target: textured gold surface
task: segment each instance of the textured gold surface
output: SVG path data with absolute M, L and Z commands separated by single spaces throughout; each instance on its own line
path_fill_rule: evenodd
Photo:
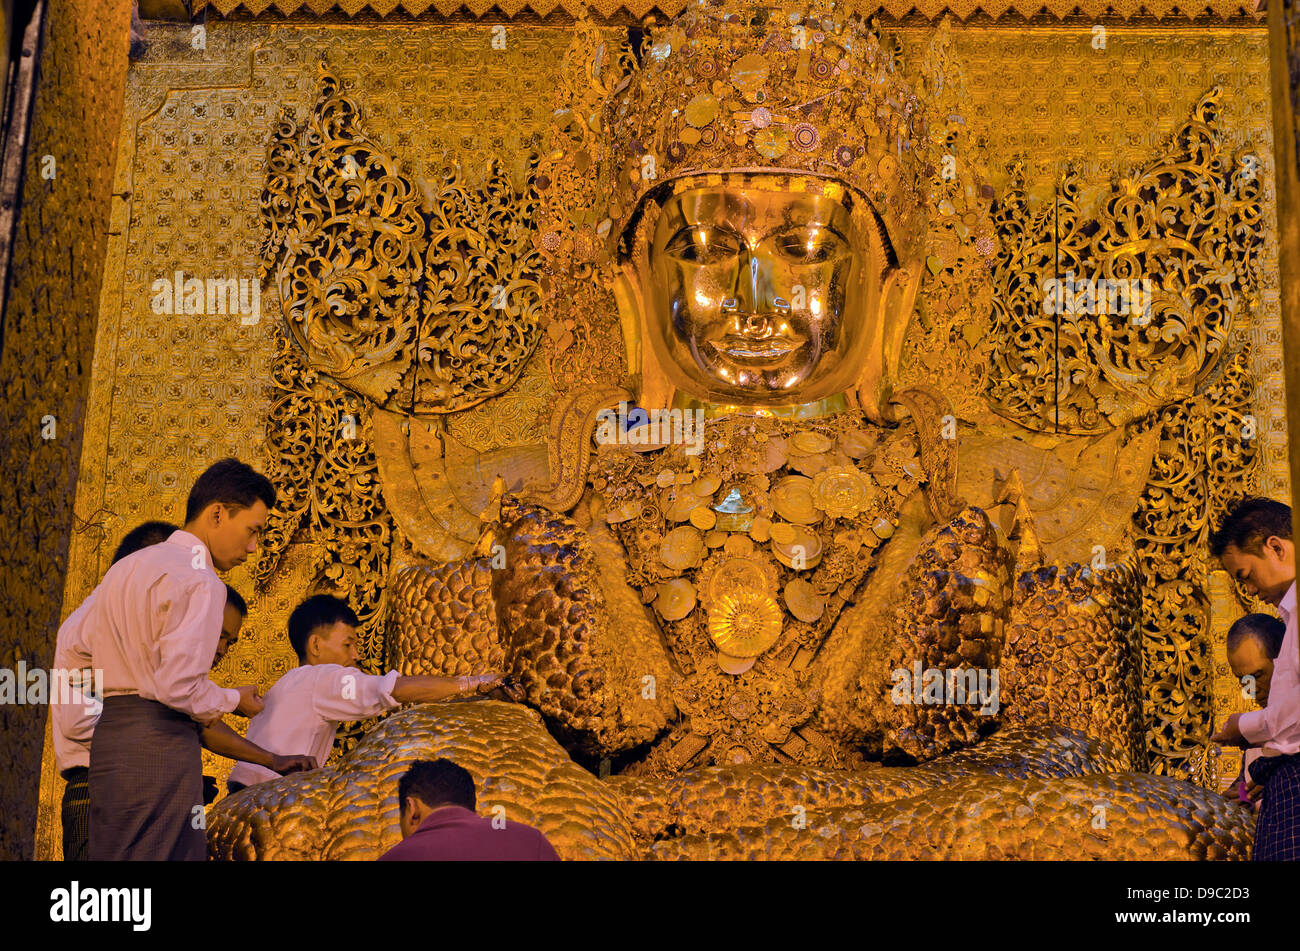
M 1081 734 L 1059 728 L 1014 731 L 993 739 L 982 749 L 912 769 L 891 768 L 853 772 L 748 766 L 702 769 L 687 779 L 614 778 L 604 783 L 572 764 L 532 712 L 513 705 L 482 701 L 419 706 L 391 717 L 334 767 L 260 784 L 224 800 L 208 816 L 209 855 L 219 859 L 362 860 L 376 858 L 398 841 L 396 781 L 412 759 L 446 756 L 468 769 L 477 781 L 479 815 L 529 823 L 545 833 L 563 859 L 654 857 L 708 859 L 854 858 L 861 859 L 1015 858 L 1244 859 L 1249 848 L 1251 815 L 1201 787 L 1164 777 L 1104 772 L 1115 767 L 1112 752 Z
M 255 785 L 218 803 L 208 818 L 209 855 L 218 859 L 359 860 L 376 859 L 401 839 L 398 821 L 397 782 L 414 760 L 446 757 L 466 768 L 475 779 L 479 815 L 528 824 L 542 831 L 563 859 L 634 858 L 635 844 L 617 795 L 575 764 L 543 728 L 537 714 L 514 704 L 477 701 L 416 706 L 389 717 L 332 767 Z
M 1138 616 L 1142 589 L 1130 563 L 1099 574 L 1076 564 L 1065 569 L 1045 568 L 1025 572 L 1017 579 L 1012 621 L 1008 628 L 1002 659 L 1003 720 L 1005 724 L 1058 725 L 1108 739 L 1117 748 L 1123 768 L 1143 768 L 1146 764 L 1145 739 L 1141 715 L 1142 701 Z
M 656 843 L 651 849 L 654 858 L 739 861 L 760 859 L 903 860 L 1245 860 L 1249 854 L 1254 826 L 1248 813 L 1216 794 L 1189 782 L 1137 773 L 1119 773 L 1055 780 L 961 780 L 922 795 L 865 806 L 857 805 L 807 810 L 728 832 L 683 837 Z

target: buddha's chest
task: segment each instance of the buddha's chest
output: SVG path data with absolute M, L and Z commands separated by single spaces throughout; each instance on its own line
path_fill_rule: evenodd
M 679 706 L 705 734 L 747 724 L 774 743 L 811 712 L 817 697 L 803 687 L 801 675 L 846 605 L 852 601 L 898 521 L 900 507 L 924 480 L 913 427 L 873 428 L 854 413 L 814 421 L 786 421 L 732 417 L 706 423 L 703 446 L 672 445 L 644 453 L 622 448 L 599 456 L 593 486 L 603 502 L 605 517 L 627 551 L 630 581 L 652 611 L 685 678 L 673 692 Z

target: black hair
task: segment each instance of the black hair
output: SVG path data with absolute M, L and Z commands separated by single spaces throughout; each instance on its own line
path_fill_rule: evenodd
M 456 805 L 473 811 L 476 807 L 476 793 L 473 777 L 467 770 L 448 759 L 441 758 L 436 760 L 416 760 L 401 777 L 398 785 L 399 808 L 403 807 L 408 797 L 413 796 L 429 807 Z
M 269 510 L 275 506 L 276 496 L 274 488 L 269 480 L 250 466 L 234 458 L 225 458 L 213 464 L 199 476 L 189 494 L 186 505 L 185 517 L 186 523 L 191 522 L 215 501 L 235 510 L 251 507 L 260 499 Z
M 112 558 L 113 564 L 138 551 L 164 541 L 180 528 L 167 522 L 161 521 L 147 521 L 134 528 L 123 537 Z
M 291 614 L 288 623 L 288 634 L 290 642 L 300 661 L 305 661 L 307 642 L 312 633 L 319 627 L 329 627 L 340 621 L 355 627 L 361 625 L 358 617 L 346 601 L 331 595 L 320 594 L 309 597 L 297 606 Z
M 247 604 L 242 596 L 234 587 L 227 583 L 226 586 L 226 603 L 234 607 L 242 616 L 246 617 L 248 612 Z
M 1291 510 L 1287 504 L 1270 499 L 1257 497 L 1246 497 L 1233 504 L 1226 513 L 1218 529 L 1210 534 L 1211 554 L 1220 558 L 1229 546 L 1257 555 L 1262 554 L 1263 544 L 1266 539 L 1273 536 L 1288 540 L 1292 539 Z
M 1229 629 L 1226 640 L 1226 649 L 1230 652 L 1236 649 L 1246 638 L 1254 638 L 1270 659 L 1276 659 L 1280 652 L 1285 633 L 1285 624 L 1277 618 L 1263 613 L 1252 613 L 1239 618 Z

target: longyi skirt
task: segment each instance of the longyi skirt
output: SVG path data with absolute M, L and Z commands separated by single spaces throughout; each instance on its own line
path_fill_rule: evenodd
M 130 695 L 108 696 L 91 742 L 90 787 L 91 808 L 89 858 L 93 861 L 157 860 L 206 860 L 206 841 L 199 724 L 186 715 L 157 702 Z

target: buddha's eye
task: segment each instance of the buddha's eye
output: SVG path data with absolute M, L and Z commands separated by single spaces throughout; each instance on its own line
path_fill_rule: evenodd
M 818 264 L 825 263 L 842 255 L 846 249 L 846 244 L 836 233 L 826 228 L 809 227 L 796 229 L 777 236 L 775 240 L 778 252 L 789 261 L 799 264 Z
M 706 226 L 685 227 L 675 234 L 665 247 L 666 252 L 675 258 L 697 264 L 708 264 L 737 255 L 741 249 L 741 240 L 737 234 Z

